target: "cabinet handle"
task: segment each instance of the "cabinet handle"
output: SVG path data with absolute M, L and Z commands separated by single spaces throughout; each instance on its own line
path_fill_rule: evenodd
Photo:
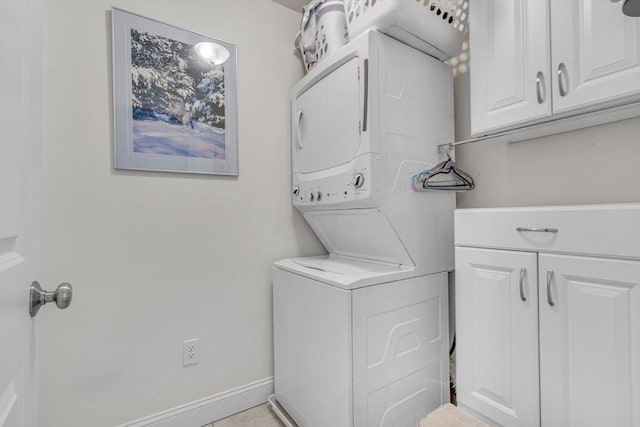
M 534 228 L 522 227 L 518 227 L 517 226 L 516 231 L 521 232 L 540 232 L 557 233 L 559 229 L 555 228 Z
M 297 132 L 296 137 L 296 143 L 298 148 L 301 149 L 303 148 L 301 136 L 301 122 L 303 115 L 303 110 L 299 110 L 297 116 L 297 124 L 296 128 Z
M 555 304 L 556 303 L 552 300 L 551 293 L 551 285 L 554 273 L 553 274 L 553 270 L 548 270 L 547 273 L 547 299 L 549 306 L 554 306 Z
M 368 123 L 367 124 L 368 108 L 368 97 L 369 75 L 369 60 L 365 58 L 364 63 L 364 100 L 363 113 L 362 128 L 362 132 L 366 132 Z
M 568 76 L 567 69 L 565 64 L 561 62 L 558 67 L 557 73 L 558 79 L 559 92 L 562 97 L 565 97 L 568 93 Z
M 546 86 L 545 82 L 544 75 L 540 70 L 537 74 L 536 79 L 536 88 L 537 100 L 539 104 L 540 104 L 544 103 L 546 96 Z
M 520 293 L 520 297 L 523 302 L 524 302 L 528 301 L 524 293 L 524 281 L 526 273 L 526 268 L 522 267 L 520 270 L 519 287 Z

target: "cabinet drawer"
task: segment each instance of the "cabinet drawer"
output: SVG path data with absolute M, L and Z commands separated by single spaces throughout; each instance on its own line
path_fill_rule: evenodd
M 564 253 L 579 253 L 585 255 L 597 255 L 611 257 L 640 259 L 640 204 L 622 204 L 618 205 L 597 205 L 515 208 L 475 209 L 458 209 L 455 213 L 455 246 L 483 247 Z M 554 229 L 556 232 L 534 231 L 517 231 L 518 228 L 531 229 Z

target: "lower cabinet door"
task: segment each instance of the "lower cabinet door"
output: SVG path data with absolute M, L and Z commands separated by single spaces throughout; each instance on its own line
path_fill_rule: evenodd
M 540 294 L 540 374 L 542 427 L 640 427 L 640 262 L 583 257 L 539 254 Z
M 457 379 L 458 403 L 463 410 L 470 410 L 502 426 L 540 427 L 539 401 L 537 253 L 456 247 L 456 289 Z

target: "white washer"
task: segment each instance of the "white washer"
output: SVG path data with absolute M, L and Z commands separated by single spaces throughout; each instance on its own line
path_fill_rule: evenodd
M 448 400 L 448 334 L 447 271 L 453 270 L 453 226 L 454 194 L 445 192 L 419 193 L 412 191 L 410 176 L 440 161 L 437 145 L 453 140 L 453 95 L 451 67 L 387 36 L 371 30 L 326 57 L 294 87 L 292 95 L 292 128 L 293 202 L 329 252 L 329 256 L 281 260 L 274 265 L 274 322 L 275 398 L 300 427 L 367 427 L 380 426 L 415 427 L 417 420 Z
M 283 260 L 274 265 L 274 302 L 275 398 L 300 427 L 403 426 L 415 427 L 422 417 L 449 400 L 447 272 L 411 278 L 411 272 L 397 266 L 333 256 Z

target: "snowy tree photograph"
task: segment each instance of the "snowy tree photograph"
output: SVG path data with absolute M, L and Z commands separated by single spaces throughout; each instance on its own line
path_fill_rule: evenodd
M 114 134 L 114 169 L 238 176 L 237 107 L 237 48 L 232 43 L 122 10 L 114 7 L 111 11 L 112 23 Z
M 133 152 L 157 155 L 212 159 L 225 159 L 227 146 L 225 142 L 225 77 L 223 65 L 216 65 L 205 62 L 197 54 L 193 45 L 141 30 L 131 29 L 131 83 L 133 126 Z

